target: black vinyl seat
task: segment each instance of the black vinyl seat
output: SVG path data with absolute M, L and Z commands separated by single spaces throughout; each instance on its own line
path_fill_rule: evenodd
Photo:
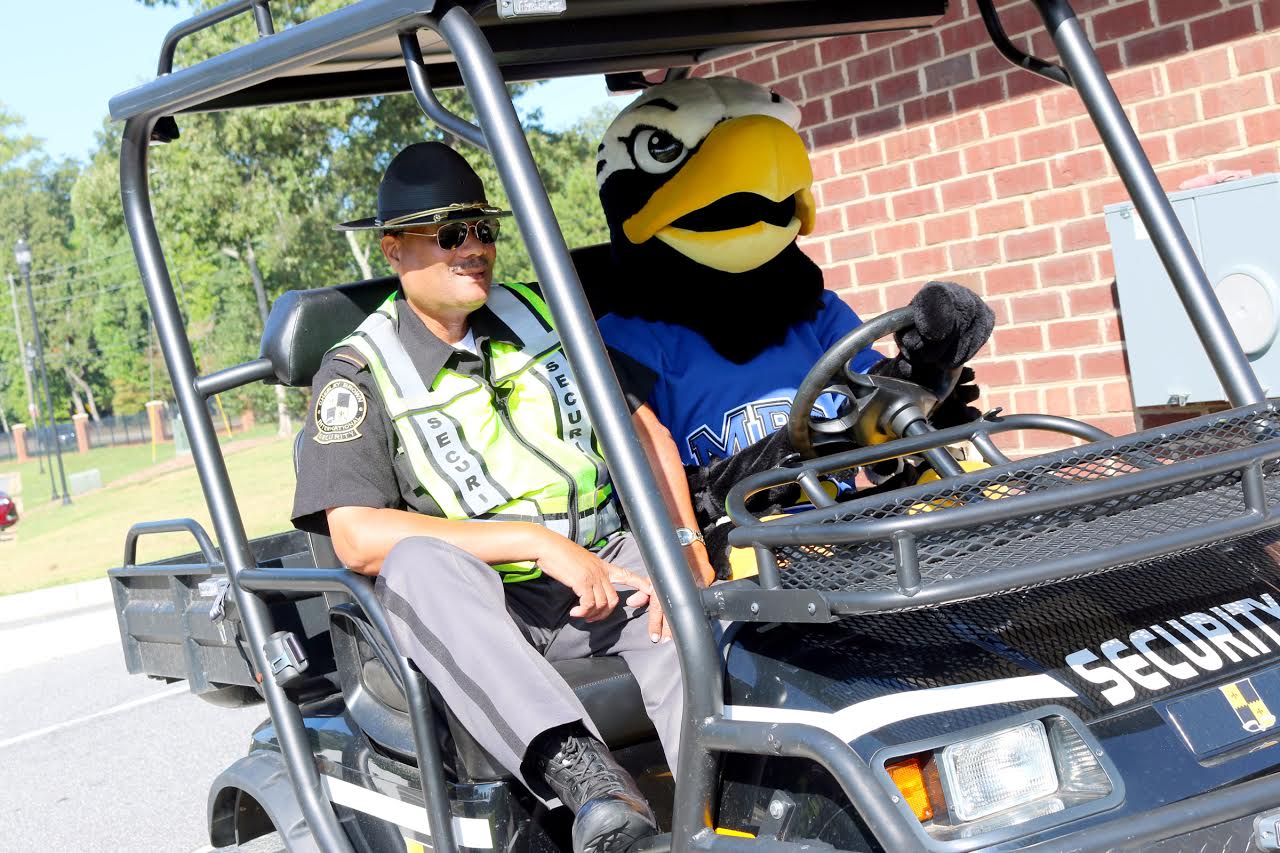
M 274 304 L 264 331 L 261 354 L 271 362 L 277 381 L 291 387 L 308 387 L 328 349 L 355 329 L 397 286 L 392 276 L 333 287 L 286 292 Z M 406 698 L 368 644 L 372 630 L 355 607 L 339 603 L 330 613 L 337 674 L 349 712 L 373 742 L 403 760 L 413 762 L 415 754 Z M 571 686 L 610 747 L 616 750 L 656 738 L 656 733 L 646 713 L 638 685 L 621 657 L 597 657 L 554 663 L 554 667 Z M 478 782 L 509 777 L 471 738 L 444 708 L 438 732 L 456 778 Z M 309 544 L 316 567 L 341 567 L 328 535 L 308 533 Z M 299 432 L 294 442 L 295 470 L 305 433 Z M 591 247 L 593 263 L 601 258 L 599 247 Z

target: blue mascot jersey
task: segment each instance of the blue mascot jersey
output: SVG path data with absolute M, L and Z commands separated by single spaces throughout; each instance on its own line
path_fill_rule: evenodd
M 793 396 L 811 366 L 837 341 L 862 323 L 854 311 L 830 291 L 823 292 L 822 307 L 813 321 L 792 326 L 783 343 L 766 349 L 749 362 L 737 365 L 717 353 L 699 334 L 683 326 L 609 314 L 598 323 L 606 344 L 653 372 L 653 384 L 646 400 L 672 435 L 686 464 L 706 465 L 713 457 L 727 457 L 787 425 Z M 868 347 L 853 358 L 853 369 L 864 373 L 884 357 Z M 834 416 L 831 400 L 818 401 L 827 417 Z

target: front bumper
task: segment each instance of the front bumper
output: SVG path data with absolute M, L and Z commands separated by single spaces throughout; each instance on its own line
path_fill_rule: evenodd
M 1135 815 L 1098 825 L 1032 848 L 1071 851 L 1153 851 L 1220 850 L 1224 853 L 1259 849 L 1255 843 L 1255 818 L 1266 814 L 1271 828 L 1280 817 L 1280 773 L 1274 773 Z M 1275 836 L 1272 832 L 1270 845 L 1260 849 L 1275 849 Z

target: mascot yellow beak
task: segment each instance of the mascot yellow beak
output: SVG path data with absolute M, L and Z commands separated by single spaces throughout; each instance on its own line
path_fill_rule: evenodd
M 703 266 L 733 273 L 749 271 L 772 259 L 800 235 L 812 232 L 816 212 L 810 188 L 814 176 L 802 139 L 788 124 L 770 116 L 750 115 L 724 121 L 715 127 L 688 162 L 652 195 L 646 205 L 623 224 L 624 234 L 636 245 L 654 237 Z M 782 227 L 762 221 L 717 231 L 695 231 L 675 227 L 672 223 L 734 193 L 753 193 L 776 203 L 795 197 L 795 213 L 790 223 Z

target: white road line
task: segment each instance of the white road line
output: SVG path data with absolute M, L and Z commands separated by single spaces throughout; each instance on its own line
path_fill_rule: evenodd
M 123 712 L 144 705 L 184 693 L 190 692 L 187 683 L 182 683 L 167 688 L 157 693 L 132 700 L 71 720 L 55 724 L 0 741 L 0 750 L 36 739 L 101 718 Z

